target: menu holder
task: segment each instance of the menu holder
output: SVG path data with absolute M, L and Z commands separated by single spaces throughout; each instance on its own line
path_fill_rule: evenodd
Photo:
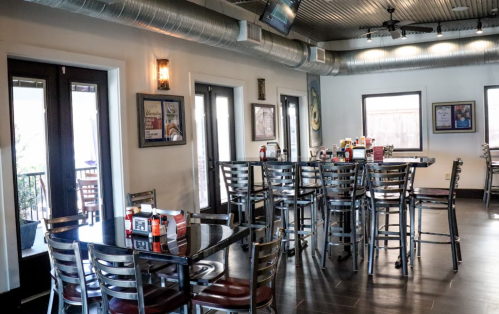
M 375 146 L 374 148 L 373 146 L 374 160 L 375 161 L 383 161 L 384 151 L 384 147 L 382 146 Z

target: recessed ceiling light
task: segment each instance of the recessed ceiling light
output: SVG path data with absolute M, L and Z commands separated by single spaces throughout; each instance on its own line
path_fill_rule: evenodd
M 452 11 L 458 12 L 460 11 L 464 11 L 468 10 L 469 7 L 467 6 L 456 6 L 458 7 L 454 7 L 453 6 Z

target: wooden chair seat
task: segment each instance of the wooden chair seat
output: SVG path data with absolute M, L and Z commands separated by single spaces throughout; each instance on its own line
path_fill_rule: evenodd
M 225 273 L 224 264 L 220 262 L 214 261 L 203 260 L 196 263 L 190 267 L 190 278 L 191 284 L 202 285 L 208 285 L 216 281 L 222 277 Z M 162 278 L 168 281 L 178 281 L 177 265 L 173 264 L 161 270 L 157 274 L 158 278 Z
M 192 304 L 215 308 L 231 310 L 245 310 L 250 308 L 250 281 L 236 278 L 229 277 L 229 278 L 220 280 L 197 295 L 192 300 Z M 257 289 L 257 307 L 264 306 L 272 301 L 272 289 L 266 285 Z
M 180 307 L 189 300 L 185 297 L 182 292 L 171 289 L 160 288 L 150 285 L 143 285 L 143 289 L 145 309 L 145 314 L 169 313 Z M 138 304 L 137 300 L 129 300 L 114 298 L 109 301 L 109 310 L 111 314 L 134 314 L 139 313 Z
M 81 295 L 81 289 L 79 285 L 71 284 L 65 284 L 63 291 L 63 296 L 66 300 L 74 302 L 82 302 Z M 100 287 L 96 279 L 87 283 L 87 293 L 89 301 L 94 300 L 96 301 L 102 298 Z
M 412 193 L 416 198 L 419 197 L 448 197 L 449 195 L 449 191 L 448 189 L 428 188 L 415 188 L 413 192 Z M 453 194 L 455 195 L 455 191 Z

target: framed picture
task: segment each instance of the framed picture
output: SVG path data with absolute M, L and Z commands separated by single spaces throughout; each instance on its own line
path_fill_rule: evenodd
M 178 96 L 151 94 L 145 94 L 137 93 L 138 119 L 139 141 L 139 148 L 176 145 L 186 145 L 184 101 L 184 96 Z
M 321 105 L 320 82 L 320 76 L 318 75 L 307 74 L 307 89 L 308 95 L 309 127 L 309 143 L 310 147 L 318 147 L 322 145 L 322 130 Z
M 455 102 L 433 103 L 432 106 L 433 128 L 433 133 L 462 133 L 467 132 L 471 133 L 476 132 L 475 101 L 463 101 L 461 102 Z
M 251 113 L 252 121 L 252 141 L 259 141 L 272 140 L 276 139 L 276 126 L 275 105 L 257 104 L 252 104 L 252 115 Z

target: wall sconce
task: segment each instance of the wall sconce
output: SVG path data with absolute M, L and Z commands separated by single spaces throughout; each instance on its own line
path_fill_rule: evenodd
M 157 72 L 158 90 L 170 90 L 170 71 L 169 60 L 167 59 L 157 59 Z

